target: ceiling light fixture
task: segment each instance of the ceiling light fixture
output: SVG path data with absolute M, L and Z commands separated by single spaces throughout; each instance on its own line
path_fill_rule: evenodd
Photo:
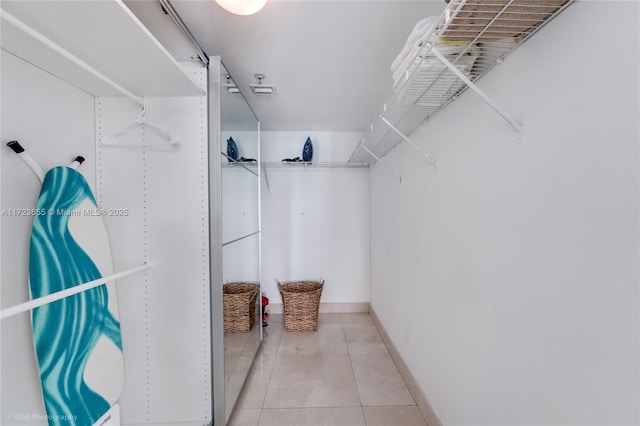
M 229 12 L 238 15 L 250 15 L 255 13 L 261 10 L 265 5 L 267 0 L 215 0 L 220 6 Z
M 276 92 L 276 85 L 272 84 L 263 84 L 264 74 L 254 74 L 254 76 L 258 82 L 254 84 L 249 85 L 253 93 L 253 94 L 261 96 L 268 95 L 274 95 Z

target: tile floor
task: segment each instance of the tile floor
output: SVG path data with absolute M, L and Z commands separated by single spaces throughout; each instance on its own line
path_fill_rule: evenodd
M 263 346 L 255 362 L 243 391 L 238 400 L 235 412 L 230 419 L 231 426 L 418 426 L 426 424 L 388 352 L 369 314 L 320 314 L 318 331 L 311 333 L 284 332 L 282 315 L 272 315 L 264 332 Z

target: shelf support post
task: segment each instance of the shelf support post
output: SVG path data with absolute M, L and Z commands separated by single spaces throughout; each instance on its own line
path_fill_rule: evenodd
M 363 149 L 377 161 L 381 163 L 393 174 L 399 179 L 400 183 L 402 183 L 402 178 L 401 174 L 397 172 L 388 165 L 387 163 L 377 156 L 362 143 L 362 140 L 359 146 Z
M 522 134 L 522 126 L 518 123 L 506 112 L 500 108 L 476 85 L 460 70 L 440 53 L 436 47 L 431 47 L 431 53 L 436 57 L 472 90 L 481 97 L 482 100 L 486 103 L 508 122 L 519 134 Z
M 417 151 L 421 154 L 430 162 L 431 162 L 434 167 L 437 165 L 435 160 L 429 155 L 425 153 L 414 143 L 406 136 L 399 130 L 394 126 L 384 117 L 380 114 L 380 119 L 385 123 L 396 133 L 406 141 Z

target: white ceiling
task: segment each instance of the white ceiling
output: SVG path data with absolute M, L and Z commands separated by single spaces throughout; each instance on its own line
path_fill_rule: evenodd
M 357 0 L 353 1 L 331 0 L 269 0 L 261 11 L 252 16 L 239 16 L 228 13 L 211 0 L 173 0 L 172 4 L 207 54 L 220 55 L 227 68 L 261 121 L 262 130 L 300 130 L 363 131 L 367 128 L 391 91 L 392 83 L 390 64 L 399 52 L 416 22 L 427 16 L 440 14 L 445 7 L 444 0 L 401 1 L 397 0 Z M 265 84 L 277 84 L 277 94 L 273 96 L 256 96 L 251 93 L 248 85 L 255 82 L 255 73 L 265 74 Z

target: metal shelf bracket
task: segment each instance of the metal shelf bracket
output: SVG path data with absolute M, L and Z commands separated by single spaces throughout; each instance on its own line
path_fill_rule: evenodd
M 522 126 L 518 123 L 506 112 L 500 108 L 476 85 L 461 71 L 438 51 L 437 47 L 432 47 L 430 51 L 435 56 L 461 80 L 471 89 L 480 96 L 480 98 L 509 123 L 519 134 L 519 139 L 521 139 L 521 135 L 523 131 Z
M 266 185 L 267 187 L 267 191 L 270 191 L 270 187 L 268 178 L 267 169 L 263 162 L 262 167 L 263 173 L 265 180 Z
M 362 140 L 359 145 L 359 146 L 375 159 L 379 162 L 383 164 L 388 170 L 398 178 L 400 183 L 402 183 L 402 178 L 401 174 L 397 172 L 392 168 L 383 160 L 377 156 L 363 144 L 364 140 Z
M 425 153 L 414 143 L 406 136 L 386 119 L 386 118 L 379 114 L 379 118 L 386 124 L 396 133 L 406 141 L 417 151 L 421 154 L 430 162 L 431 162 L 434 167 L 437 165 L 435 159 L 431 156 Z

